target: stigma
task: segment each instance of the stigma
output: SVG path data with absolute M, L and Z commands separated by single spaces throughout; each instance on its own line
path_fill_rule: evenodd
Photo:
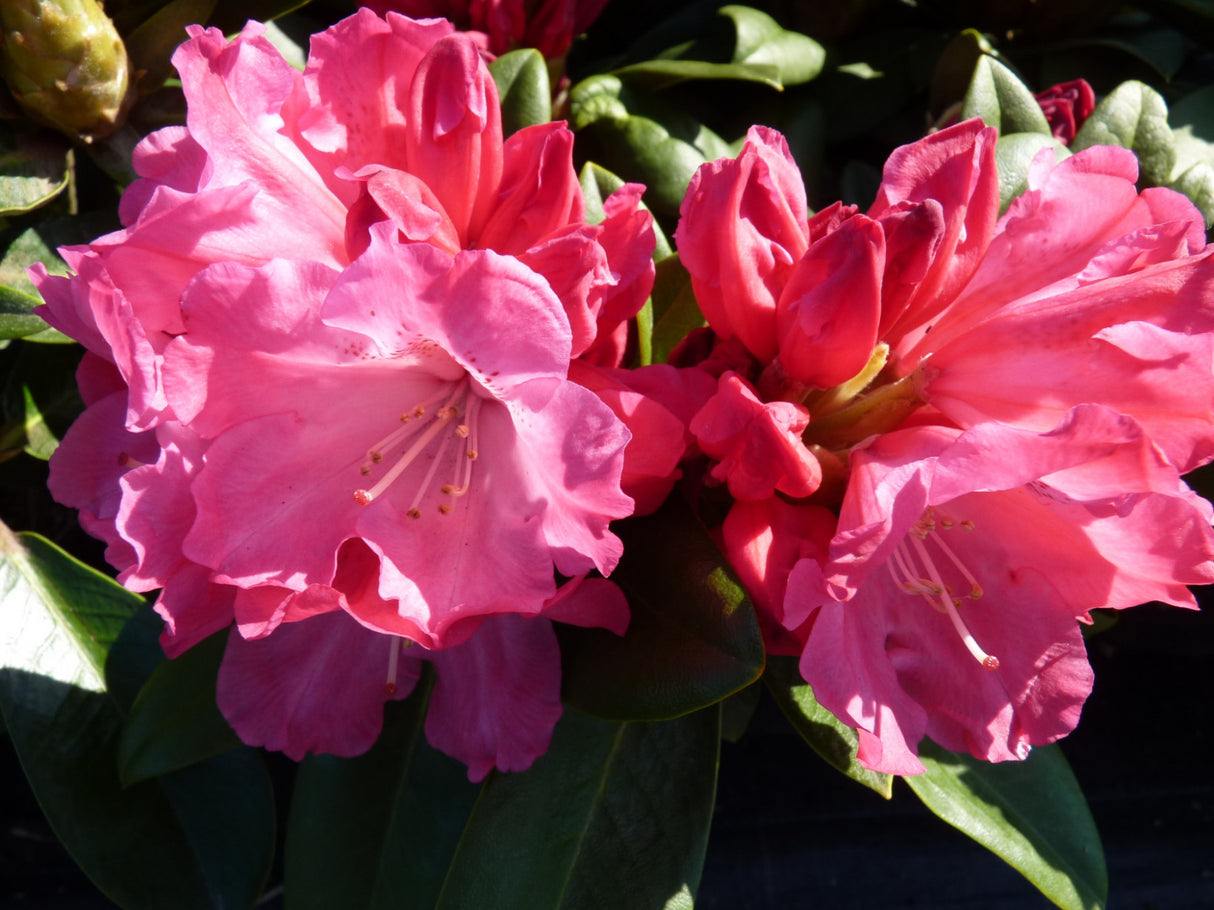
M 961 576 L 968 588 L 965 597 L 971 601 L 983 598 L 983 588 L 941 534 L 957 528 L 963 531 L 974 531 L 974 522 L 967 520 L 957 522 L 947 516 L 938 517 L 934 509 L 928 508 L 894 550 L 886 564 L 897 585 L 906 593 L 923 597 L 930 606 L 947 616 L 953 628 L 973 658 L 986 670 L 997 670 L 1000 665 L 998 658 L 982 649 L 958 612 L 964 601 L 956 595 L 954 587 L 944 582 L 944 574 L 933 556 L 933 550 Z

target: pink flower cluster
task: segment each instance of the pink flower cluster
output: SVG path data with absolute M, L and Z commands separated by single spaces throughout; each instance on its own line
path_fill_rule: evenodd
M 859 760 L 871 769 L 903 774 L 923 771 L 916 752 L 922 738 L 993 761 L 1024 758 L 1032 745 L 1054 741 L 1073 729 L 1092 681 L 1078 625 L 1093 608 L 1121 608 L 1153 600 L 1193 607 L 1187 585 L 1214 581 L 1212 510 L 1180 477 L 1214 457 L 1214 272 L 1200 214 L 1183 196 L 1165 189 L 1136 190 L 1137 160 L 1125 149 L 1095 147 L 1055 165 L 1048 152 L 1033 162 L 1027 189 L 1000 219 L 994 131 L 971 120 L 894 151 L 869 211 L 836 204 L 810 217 L 801 180 L 782 135 L 756 126 L 737 158 L 703 165 L 687 192 L 676 237 L 696 295 L 718 342 L 704 366 L 718 376 L 718 391 L 690 425 L 711 464 L 710 479 L 726 484 L 735 501 L 722 527 L 723 547 L 760 607 L 770 651 L 800 654 L 800 670 L 821 703 L 859 732 Z
M 819 702 L 859 732 L 859 761 L 882 772 L 917 774 L 922 738 L 993 761 L 1016 759 L 1072 730 L 1093 682 L 1078 624 L 1093 610 L 1155 601 L 1192 607 L 1188 585 L 1214 581 L 1212 510 L 1181 478 L 1214 458 L 1214 273 L 1199 212 L 1169 189 L 1137 190 L 1134 154 L 1097 146 L 1056 164 L 1048 149 L 1032 163 L 1027 189 L 1000 218 L 994 131 L 971 120 L 894 151 L 870 209 L 835 204 L 811 216 L 799 173 L 780 134 L 755 126 L 737 158 L 705 164 L 690 183 L 675 239 L 709 329 L 684 345 L 676 366 L 624 369 L 630 326 L 654 285 L 654 228 L 635 184 L 606 199 L 604 221 L 588 225 L 568 127 L 550 122 L 503 137 L 498 94 L 477 42 L 445 22 L 363 10 L 313 38 L 306 71 L 292 70 L 253 23 L 233 40 L 197 27 L 174 56 L 189 107 L 187 126 L 152 133 L 134 153 L 139 178 L 122 198 L 122 230 L 64 252 L 72 277 L 35 270 L 46 320 L 88 348 L 77 378 L 87 407 L 51 461 L 51 491 L 100 539 L 129 589 L 155 591 L 170 657 L 231 626 L 217 688 L 221 710 L 245 742 L 287 752 L 361 753 L 378 737 L 384 702 L 409 695 L 427 662 L 434 670 L 425 731 L 432 744 L 467 763 L 471 777 L 527 767 L 547 746 L 560 711 L 560 658 L 552 621 L 625 631 L 629 606 L 608 577 L 623 555 L 611 521 L 656 509 L 672 491 L 688 453 L 702 454 L 700 476 L 732 497 L 719 539 L 756 603 L 769 652 L 795 655 Z M 555 57 L 603 6 L 596 3 L 475 3 L 466 10 L 497 51 L 528 41 Z M 1091 106 L 1082 99 L 1068 110 L 1070 135 Z M 411 11 L 451 12 L 433 2 Z
M 569 375 L 574 358 L 610 376 L 622 359 L 629 321 L 646 299 L 653 281 L 654 227 L 634 185 L 607 199 L 605 222 L 590 226 L 572 162 L 572 134 L 561 122 L 532 127 L 503 140 L 497 91 L 474 42 L 445 23 L 361 11 L 314 38 L 305 72 L 293 71 L 252 22 L 234 41 L 196 26 L 174 56 L 188 103 L 188 125 L 154 132 L 135 151 L 136 180 L 122 200 L 123 230 L 63 252 L 74 276 L 37 275 L 47 321 L 82 341 L 88 350 L 77 377 L 88 408 L 66 436 L 51 465 L 51 492 L 108 544 L 107 557 L 133 591 L 161 590 L 155 609 L 167 623 L 162 642 L 170 657 L 233 625 L 219 677 L 219 706 L 243 740 L 301 757 L 309 751 L 348 755 L 367 750 L 380 732 L 383 702 L 408 695 L 427 660 L 436 673 L 425 730 L 432 744 L 467 763 L 471 777 L 526 767 L 545 749 L 561 709 L 559 655 L 551 620 L 625 630 L 629 609 L 608 576 L 623 549 L 608 524 L 633 512 L 630 482 L 649 498 L 672 485 L 678 457 L 648 457 L 615 411 Z M 677 419 L 655 404 L 657 421 Z

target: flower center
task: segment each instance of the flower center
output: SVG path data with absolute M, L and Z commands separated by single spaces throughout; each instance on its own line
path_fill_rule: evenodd
M 356 503 L 365 506 L 376 500 L 437 440 L 437 447 L 431 456 L 429 466 L 405 514 L 414 520 L 421 517 L 421 504 L 454 440 L 463 447 L 462 457 L 457 456 L 452 477 L 440 487 L 441 494 L 448 498 L 438 504 L 439 514 L 450 514 L 453 500 L 466 494 L 470 485 L 473 463 L 478 458 L 477 441 L 477 421 L 481 399 L 470 392 L 470 381 L 466 377 L 452 385 L 444 385 L 439 391 L 401 414 L 399 426 L 369 449 L 359 472 L 367 478 L 377 471 L 390 453 L 400 453 L 372 486 L 355 490 L 353 496 Z
M 873 435 L 891 431 L 922 406 L 923 367 L 917 368 L 906 376 L 895 379 L 886 368 L 889 355 L 889 346 L 881 342 L 874 349 L 867 364 L 855 377 L 833 388 L 811 391 L 798 399 L 810 412 L 811 420 L 803 435 L 806 444 L 818 444 L 829 450 L 841 452 Z
M 963 531 L 974 531 L 974 522 L 966 520 L 959 522 L 948 516 L 938 516 L 933 508 L 928 508 L 900 543 L 886 564 L 896 583 L 907 593 L 921 596 L 935 609 L 947 615 L 955 630 L 973 657 L 987 670 L 998 670 L 1000 660 L 982 649 L 966 626 L 958 611 L 963 601 L 955 596 L 953 588 L 945 582 L 928 546 L 929 542 L 962 576 L 969 585 L 968 598 L 976 601 L 983 596 L 982 587 L 941 534 L 959 526 Z

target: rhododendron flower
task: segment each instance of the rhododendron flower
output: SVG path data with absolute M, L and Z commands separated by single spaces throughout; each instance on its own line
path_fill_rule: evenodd
M 380 14 L 392 11 L 416 18 L 444 18 L 473 33 L 491 54 L 500 55 L 520 47 L 534 47 L 548 59 L 564 58 L 573 41 L 600 15 L 608 0 L 370 0 L 366 5 Z
M 1000 219 L 993 131 L 971 120 L 893 152 L 875 201 L 866 213 L 838 203 L 810 217 L 797 169 L 780 134 L 755 126 L 737 159 L 706 164 L 691 182 L 676 236 L 698 299 L 722 346 L 747 355 L 733 382 L 747 394 L 717 395 L 690 425 L 737 501 L 722 531 L 723 546 L 765 613 L 768 646 L 786 650 L 790 633 L 802 649 L 801 671 L 825 706 L 861 732 L 860 761 L 879 770 L 914 774 L 921 737 L 992 760 L 1022 758 L 1032 744 L 1052 741 L 1072 729 L 1091 683 L 1075 622 L 1097 607 L 1125 607 L 1152 599 L 1191 606 L 1185 585 L 1214 580 L 1210 510 L 1185 487 L 1179 476 L 1214 457 L 1214 277 L 1200 214 L 1184 197 L 1165 189 L 1137 190 L 1135 156 L 1122 149 L 1095 147 L 1056 164 L 1049 153 L 1034 159 L 1025 191 Z M 807 494 L 783 487 L 790 454 L 817 459 L 820 479 Z M 773 418 L 794 405 L 805 412 L 794 434 L 772 434 Z M 828 507 L 841 509 L 829 548 L 822 543 Z M 738 428 L 727 449 L 718 442 L 716 426 Z
M 74 274 L 64 279 L 35 270 L 47 320 L 88 347 L 78 378 L 88 407 L 52 460 L 52 489 L 107 546 L 107 557 L 134 591 L 156 590 L 170 657 L 233 625 L 219 679 L 219 706 L 243 739 L 300 757 L 310 750 L 356 755 L 375 742 L 385 701 L 409 694 L 424 659 L 436 672 L 426 729 L 432 743 L 468 763 L 470 776 L 525 768 L 545 749 L 560 710 L 555 620 L 624 631 L 629 613 L 619 589 L 587 572 L 610 574 L 622 550 L 607 524 L 633 511 L 622 483 L 629 432 L 610 407 L 568 375 L 573 357 L 615 367 L 624 355 L 627 321 L 645 301 L 652 281 L 653 224 L 631 185 L 606 200 L 606 221 L 589 226 L 571 158 L 571 135 L 563 123 L 534 126 L 503 141 L 496 89 L 474 44 L 446 24 L 361 11 L 314 38 L 306 71 L 291 69 L 252 22 L 234 41 L 198 27 L 174 56 L 189 107 L 186 127 L 154 132 L 135 151 L 136 180 L 122 200 L 124 229 L 63 253 Z
M 1052 86 L 1034 96 L 1038 102 L 1055 138 L 1069 145 L 1090 114 L 1094 111 L 1096 104 L 1095 92 L 1084 79 L 1078 79 Z

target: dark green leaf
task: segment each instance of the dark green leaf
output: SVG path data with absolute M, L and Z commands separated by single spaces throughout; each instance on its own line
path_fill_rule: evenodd
M 671 216 L 677 213 L 691 178 L 706 158 L 694 145 L 674 137 L 660 124 L 647 118 L 634 116 L 619 120 L 601 120 L 593 123 L 592 138 L 601 149 L 606 166 L 626 179 L 646 184 L 652 209 Z
M 218 0 L 212 19 L 212 24 L 229 34 L 239 32 L 247 21 L 252 20 L 263 22 L 278 18 L 308 4 L 309 0 Z
M 713 708 L 677 720 L 655 723 L 613 724 L 568 711 L 556 728 L 551 747 L 528 772 L 493 775 L 487 780 L 460 842 L 437 906 L 441 910 L 492 907 L 496 910 L 580 910 L 591 907 L 627 910 L 690 909 L 702 869 L 715 793 L 720 710 Z
M 1000 190 L 1000 213 L 1004 213 L 1013 200 L 1026 190 L 1029 166 L 1036 155 L 1043 148 L 1053 148 L 1055 163 L 1071 155 L 1064 144 L 1052 136 L 1035 132 L 1025 133 L 1007 133 L 1000 136 L 996 148 L 996 161 Z
M 856 731 L 836 718 L 833 714 L 817 702 L 810 687 L 801 677 L 796 658 L 771 657 L 764 679 L 776 702 L 797 731 L 816 752 L 831 765 L 853 779 L 889 799 L 892 794 L 893 775 L 872 771 L 861 766 L 856 758 L 858 739 Z
M 68 275 L 68 267 L 56 251 L 57 246 L 84 243 L 117 226 L 117 220 L 108 213 L 91 213 L 87 215 L 51 218 L 12 236 L 0 260 L 0 338 L 22 337 L 30 341 L 67 343 L 73 340 L 53 329 L 30 311 L 43 302 L 25 270 L 37 263 L 43 264 L 49 273 L 55 275 Z
M 981 117 L 988 126 L 993 126 L 1001 133 L 1038 133 L 1050 136 L 1051 129 L 1031 90 L 1006 66 L 988 55 L 982 55 L 976 64 L 971 82 L 962 106 L 961 118 Z
M 158 639 L 164 629 L 164 623 L 151 603 L 144 603 L 125 624 L 110 649 L 105 665 L 105 682 L 107 690 L 125 714 L 129 711 L 139 693 L 154 672 L 166 659 Z
M 70 179 L 72 155 L 69 143 L 54 131 L 6 122 L 0 132 L 0 215 L 11 215 L 29 211 L 47 203 L 67 188 Z
M 384 731 L 372 750 L 359 757 L 310 756 L 301 763 L 293 795 L 286 847 L 286 891 L 289 910 L 326 910 L 337 907 L 359 910 L 399 907 L 406 894 L 409 906 L 432 907 L 480 788 L 468 781 L 464 765 L 428 747 L 422 731 L 429 687 L 421 684 L 408 700 L 387 704 Z
M 551 90 L 547 65 L 542 55 L 536 49 L 524 48 L 503 55 L 488 66 L 495 81 L 501 101 L 503 132 L 507 137 L 523 127 L 547 123 L 552 119 L 551 102 Z
M 825 62 L 826 54 L 824 48 L 808 36 L 783 29 L 775 20 L 765 13 L 746 6 L 731 5 L 720 8 L 719 14 L 732 20 L 738 35 L 733 58 L 733 63 L 774 67 L 778 84 L 785 86 L 801 84 L 810 81 L 819 75 Z
M 933 118 L 942 118 L 955 105 L 959 105 L 969 89 L 977 65 L 984 56 L 995 54 L 994 48 L 984 34 L 975 29 L 966 29 L 956 35 L 943 50 L 933 72 L 929 96 L 929 109 Z
M 654 321 L 652 348 L 653 362 L 665 363 L 673 350 L 689 332 L 706 324 L 695 298 L 687 271 L 677 256 L 672 255 L 660 260 L 657 264 L 654 288 L 652 294 Z
M 89 691 L 104 691 L 104 664 L 110 647 L 127 620 L 143 600 L 67 554 L 40 536 L 28 533 L 17 536 L 0 523 L 0 600 L 2 604 L 4 637 L 0 641 L 0 665 L 41 675 Z
M 146 94 L 161 86 L 174 71 L 170 59 L 174 50 L 185 39 L 185 29 L 188 25 L 207 22 L 216 6 L 216 0 L 172 0 L 160 8 L 123 39 L 134 72 L 143 72 L 139 82 L 140 91 Z
M 1149 185 L 1166 185 L 1173 173 L 1176 161 L 1175 141 L 1168 123 L 1168 113 L 1165 101 L 1154 89 L 1140 82 L 1130 81 L 1121 84 L 1100 102 L 1081 128 L 1069 147 L 1075 153 L 1094 145 L 1116 145 L 1133 150 L 1139 159 L 1142 179 Z
M 50 332 L 48 325 L 38 316 L 32 313 L 33 308 L 43 303 L 40 298 L 34 297 L 9 287 L 0 286 L 0 338 L 5 339 L 19 338 L 33 335 L 40 332 Z
M 1165 81 L 1170 81 L 1180 70 L 1184 62 L 1186 50 L 1184 38 L 1175 30 L 1170 28 L 1136 28 L 1122 36 L 1092 36 L 1053 45 L 1053 51 L 1072 51 L 1086 47 L 1107 48 L 1135 58 L 1148 66 Z M 1125 62 L 1122 58 L 1123 71 Z
M 625 181 L 618 176 L 593 162 L 587 162 L 579 175 L 579 182 L 582 189 L 586 208 L 586 222 L 598 225 L 605 217 L 603 203 L 611 194 L 624 185 Z M 655 245 L 654 259 L 659 260 L 672 255 L 672 248 L 661 227 L 654 221 Z
M 692 60 L 650 60 L 616 69 L 612 73 L 620 78 L 643 83 L 651 89 L 659 89 L 690 80 L 730 80 L 756 82 L 778 89 L 782 89 L 777 66 L 743 63 L 716 63 Z
M 931 811 L 1012 865 L 1058 906 L 1072 910 L 1104 907 L 1107 897 L 1107 874 L 1100 840 L 1086 802 L 1063 755 L 1056 745 L 1037 747 L 1024 762 L 987 763 L 966 755 L 953 754 L 925 740 L 920 746 L 920 756 L 927 773 L 904 778 Z
M 102 666 L 120 628 L 141 600 L 33 534 L 17 538 L 0 525 L 0 601 L 4 613 L 3 668 L 0 672 L 0 703 L 7 728 L 33 790 L 56 835 L 96 886 L 124 909 L 250 907 L 263 887 L 273 855 L 274 821 L 271 783 L 257 755 L 247 750 L 217 757 L 205 763 L 124 790 L 118 779 L 114 751 L 123 716 L 117 702 L 103 691 Z
M 188 766 L 241 746 L 241 741 L 223 718 L 216 703 L 216 678 L 229 634 L 225 631 L 212 636 L 175 659 L 163 661 L 139 693 L 124 724 L 117 748 L 119 774 L 124 786 Z
M 594 715 L 619 720 L 647 720 L 680 716 L 727 697 L 756 680 L 764 667 L 764 652 L 753 608 L 713 541 L 687 505 L 676 494 L 654 515 L 627 520 L 616 526 L 627 554 L 611 577 L 625 591 L 632 613 L 627 635 L 620 637 L 604 630 L 559 626 L 563 669 L 563 695 L 567 703 Z
M 74 373 L 80 357 L 80 348 L 62 346 L 44 347 L 23 345 L 0 392 L 0 416 L 4 417 L 0 429 L 0 451 L 22 448 L 30 455 L 45 460 L 54 452 L 60 438 L 84 406 L 77 391 Z
M 570 90 L 570 117 L 573 128 L 584 134 L 578 139 L 589 157 L 624 179 L 641 183 L 647 187 L 646 200 L 652 210 L 663 214 L 676 215 L 694 171 L 707 159 L 694 143 L 704 138 L 704 127 L 684 112 L 645 99 L 643 95 L 630 95 L 617 77 L 605 74 L 585 80 Z M 678 122 L 677 127 L 683 138 L 676 137 L 664 123 L 632 113 L 624 102 L 631 104 L 644 104 Z

